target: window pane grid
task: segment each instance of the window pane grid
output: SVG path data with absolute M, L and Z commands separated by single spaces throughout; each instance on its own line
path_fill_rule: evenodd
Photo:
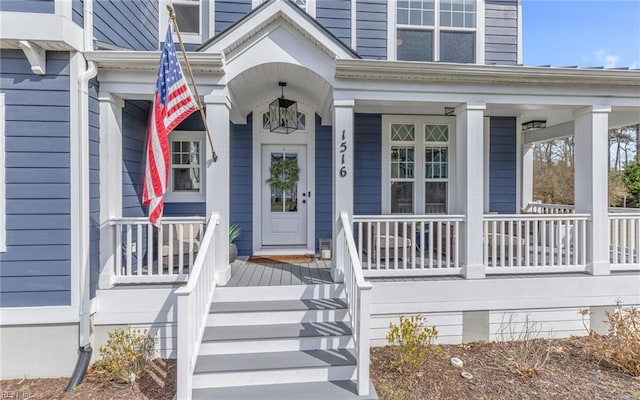
M 425 124 L 425 142 L 449 142 L 449 125 L 435 125 Z
M 471 28 L 476 28 L 476 0 L 441 0 L 440 7 L 440 25 L 448 27 Z
M 430 26 L 434 26 L 435 6 L 435 0 L 413 0 L 405 1 L 399 0 L 397 7 L 397 23 L 411 25 Z
M 176 192 L 200 192 L 200 141 L 188 140 L 186 141 L 173 141 L 171 145 L 172 153 L 171 157 L 172 179 L 172 189 Z
M 425 177 L 427 180 L 434 179 L 448 179 L 448 147 L 425 147 Z
M 415 141 L 415 124 L 391 124 L 391 141 L 407 142 L 411 142 Z

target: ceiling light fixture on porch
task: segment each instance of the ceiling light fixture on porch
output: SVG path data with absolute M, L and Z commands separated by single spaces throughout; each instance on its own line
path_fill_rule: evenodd
M 522 124 L 522 132 L 525 132 L 530 130 L 547 128 L 546 127 L 546 120 L 531 120 L 533 121 L 529 121 Z
M 285 82 L 279 82 L 282 91 L 281 96 L 272 102 L 269 107 L 270 127 L 270 131 L 279 133 L 288 134 L 296 130 L 298 125 L 297 116 L 297 102 L 284 98 L 284 88 L 288 84 Z

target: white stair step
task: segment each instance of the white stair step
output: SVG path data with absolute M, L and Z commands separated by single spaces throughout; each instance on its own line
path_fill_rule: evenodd
M 347 308 L 346 300 L 334 298 L 325 298 L 323 299 L 298 299 L 294 300 L 260 301 L 237 301 L 213 302 L 210 312 L 215 313 L 230 313 L 253 312 L 291 311 L 296 310 L 319 310 L 342 309 Z
M 341 299 L 315 299 L 264 301 L 238 301 L 214 302 L 211 307 L 207 325 L 211 327 L 216 326 L 245 325 L 278 324 L 306 322 L 321 322 L 344 321 L 348 315 L 346 302 Z
M 220 313 L 210 313 L 207 322 L 208 327 L 232 326 L 241 325 L 251 326 L 269 324 L 281 324 L 307 322 L 325 322 L 344 321 L 348 320 L 348 311 L 345 309 L 335 309 L 321 310 L 311 309 L 309 310 L 293 310 L 289 311 L 261 312 Z
M 317 382 L 266 385 L 243 386 L 219 388 L 197 389 L 193 391 L 193 400 L 205 400 L 213 399 L 236 400 L 302 400 L 377 400 L 378 398 L 372 383 L 370 384 L 369 395 L 361 397 L 357 396 L 357 387 L 355 381 Z
M 353 350 L 344 349 L 318 350 L 220 355 L 209 355 L 199 356 L 196 365 L 193 378 L 194 388 L 220 387 L 251 385 L 329 381 L 354 379 L 356 372 L 356 361 Z
M 324 284 L 322 285 L 299 285 L 277 286 L 241 287 L 227 287 L 221 286 L 216 288 L 214 295 L 214 302 L 239 301 L 251 301 L 258 298 L 266 301 L 275 300 L 289 300 L 310 299 L 333 298 L 345 297 L 344 284 Z
M 232 326 L 210 327 L 205 330 L 199 354 L 223 354 L 307 350 L 345 348 L 354 347 L 350 324 L 342 322 L 322 322 L 316 323 L 261 325 L 253 326 L 249 329 L 245 326 Z

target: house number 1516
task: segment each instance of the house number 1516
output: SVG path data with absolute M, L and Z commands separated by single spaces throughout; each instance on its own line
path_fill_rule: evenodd
M 339 171 L 340 177 L 344 178 L 345 177 L 347 176 L 346 164 L 345 159 L 345 154 L 347 150 L 347 143 L 346 139 L 345 130 L 343 130 L 342 133 L 342 141 L 340 145 L 340 149 L 339 151 L 341 155 L 341 167 Z

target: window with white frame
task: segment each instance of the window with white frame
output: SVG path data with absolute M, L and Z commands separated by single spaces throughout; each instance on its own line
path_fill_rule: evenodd
M 295 4 L 312 16 L 315 17 L 315 2 L 318 0 L 288 0 Z M 252 0 L 252 4 L 253 8 L 254 8 L 267 1 L 268 0 Z
M 165 201 L 170 202 L 201 202 L 205 201 L 204 183 L 204 161 L 205 149 L 204 134 L 200 132 L 173 131 L 169 136 L 170 144 L 170 169 L 168 190 L 165 196 Z
M 306 114 L 299 111 L 297 113 L 297 128 L 296 128 L 298 132 L 306 132 Z M 262 115 L 262 122 L 263 130 L 270 131 L 271 123 L 271 117 L 269 112 L 264 112 Z
M 383 212 L 394 214 L 444 214 L 448 212 L 449 194 L 452 186 L 450 182 L 451 170 L 451 132 L 453 128 L 453 120 L 447 117 L 385 116 L 383 120 L 383 145 L 382 204 Z
M 0 93 L 0 252 L 6 252 L 6 211 L 5 166 L 5 100 L 4 93 Z
M 202 4 L 203 0 L 161 0 L 160 5 L 160 20 L 159 39 L 163 41 L 165 37 L 168 21 L 168 12 L 166 5 L 170 2 L 173 7 L 180 32 L 182 38 L 185 43 L 202 43 Z
M 396 10 L 396 59 L 410 61 L 435 61 L 465 63 L 474 63 L 477 59 L 477 0 L 398 0 Z

